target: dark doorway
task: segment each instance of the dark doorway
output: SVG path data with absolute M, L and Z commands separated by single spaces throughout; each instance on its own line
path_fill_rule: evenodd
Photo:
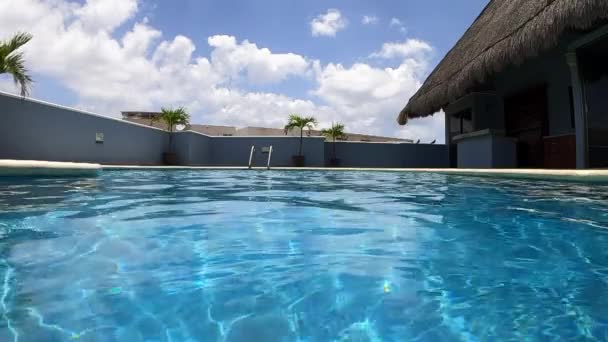
M 513 95 L 505 99 L 505 106 L 506 134 L 517 139 L 517 155 L 518 167 L 525 168 L 544 168 L 544 146 L 543 138 L 546 134 L 547 126 L 548 106 L 546 85 L 541 85 Z
M 584 91 L 586 104 L 588 153 L 589 159 L 589 166 L 593 168 L 604 168 L 608 167 L 608 58 L 608 38 L 604 38 L 586 47 L 582 48 L 579 52 L 579 62 L 582 67 L 582 75 L 584 82 Z

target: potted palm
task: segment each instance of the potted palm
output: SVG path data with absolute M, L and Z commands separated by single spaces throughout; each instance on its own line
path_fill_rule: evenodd
M 177 156 L 173 149 L 173 136 L 174 130 L 176 125 L 187 125 L 189 122 L 189 115 L 184 107 L 180 107 L 176 109 L 169 108 L 171 109 L 163 108 L 161 110 L 161 114 L 159 118 L 161 120 L 167 125 L 167 129 L 169 132 L 169 150 L 163 153 L 163 162 L 167 165 L 177 165 Z
M 20 94 L 24 97 L 28 95 L 31 84 L 33 82 L 24 65 L 23 54 L 22 52 L 15 52 L 21 47 L 27 43 L 33 38 L 29 33 L 18 33 L 9 40 L 0 42 L 0 74 L 6 73 L 11 75 L 16 85 L 18 85 L 20 89 Z
M 330 160 L 330 166 L 336 167 L 340 165 L 340 159 L 336 155 L 336 140 L 345 138 L 345 134 L 344 129 L 345 128 L 344 124 L 338 123 L 332 123 L 331 128 L 322 130 L 322 134 L 328 139 L 331 139 L 333 144 L 332 149 L 332 157 Z
M 305 158 L 303 154 L 303 131 L 306 127 L 309 131 L 314 128 L 314 125 L 318 123 L 314 117 L 304 117 L 297 114 L 292 114 L 289 118 L 288 123 L 285 127 L 285 131 L 286 135 L 290 130 L 297 128 L 300 129 L 299 154 L 292 156 L 293 163 L 297 167 L 301 167 L 305 165 Z

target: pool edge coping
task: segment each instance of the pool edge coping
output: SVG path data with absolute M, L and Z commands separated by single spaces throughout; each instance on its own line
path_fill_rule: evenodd
M 345 167 L 341 168 L 323 167 L 270 167 L 275 171 L 329 171 L 390 172 L 430 173 L 447 175 L 489 177 L 520 179 L 551 180 L 595 182 L 603 182 L 608 183 L 608 169 L 576 170 L 530 169 L 460 169 L 438 168 L 367 168 Z M 47 161 L 0 159 L 0 176 L 93 176 L 102 171 L 135 170 L 154 170 L 159 171 L 182 170 L 249 170 L 244 166 L 159 166 L 137 165 L 108 165 L 92 163 L 59 162 Z M 255 171 L 267 170 L 267 167 L 253 167 Z
M 89 163 L 59 162 L 49 161 L 27 160 L 0 159 L 0 176 L 96 176 L 102 169 L 101 164 Z

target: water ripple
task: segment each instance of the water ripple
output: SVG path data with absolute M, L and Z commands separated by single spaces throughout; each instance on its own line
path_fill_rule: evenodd
M 604 339 L 607 335 L 608 280 L 608 186 L 476 178 L 416 173 L 353 172 L 211 171 L 127 171 L 105 172 L 96 179 L 50 178 L 0 178 L 0 273 L 2 277 L 0 340 L 66 340 L 70 339 L 156 341 L 399 341 Z

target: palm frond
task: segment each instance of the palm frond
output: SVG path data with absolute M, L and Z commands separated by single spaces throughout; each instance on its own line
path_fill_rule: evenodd
M 173 131 L 173 126 L 181 124 L 185 125 L 189 123 L 190 116 L 187 111 L 184 107 L 178 107 L 177 109 L 167 108 L 161 108 L 161 114 L 160 119 L 166 123 L 168 131 Z
M 8 41 L 0 42 L 0 74 L 5 73 L 10 74 L 13 78 L 15 85 L 20 88 L 20 94 L 24 97 L 29 95 L 30 88 L 33 81 L 29 75 L 24 62 L 23 53 L 17 52 L 15 51 L 17 50 L 32 39 L 32 35 L 25 33 L 18 33 Z
M 3 42 L 1 45 L 5 46 L 9 53 L 16 51 L 18 49 L 30 41 L 33 37 L 31 34 L 23 32 L 18 32 L 20 33 L 15 34 L 12 38 L 7 41 Z
M 307 128 L 309 131 L 314 128 L 314 125 L 318 123 L 315 118 L 311 116 L 305 117 L 298 114 L 290 114 L 288 122 L 285 128 L 285 134 L 287 135 L 290 130 L 296 128 L 300 128 L 299 156 L 302 156 L 303 132 L 304 128 Z
M 293 114 L 289 116 L 288 122 L 284 129 L 285 129 L 286 133 L 290 130 L 296 128 L 304 129 L 305 128 L 310 129 L 308 130 L 313 129 L 316 124 L 317 124 L 317 120 L 313 117 L 312 116 L 306 117 L 301 116 L 297 114 Z
M 18 54 L 13 54 L 4 59 L 4 69 L 6 73 L 12 75 L 15 85 L 20 88 L 20 94 L 24 97 L 29 95 L 30 87 L 33 80 L 29 75 L 25 67 L 22 53 L 16 53 Z
M 322 134 L 328 138 L 336 140 L 336 139 L 340 139 L 345 137 L 346 135 L 344 129 L 345 129 L 345 125 L 341 123 L 334 123 L 331 128 L 322 130 Z

